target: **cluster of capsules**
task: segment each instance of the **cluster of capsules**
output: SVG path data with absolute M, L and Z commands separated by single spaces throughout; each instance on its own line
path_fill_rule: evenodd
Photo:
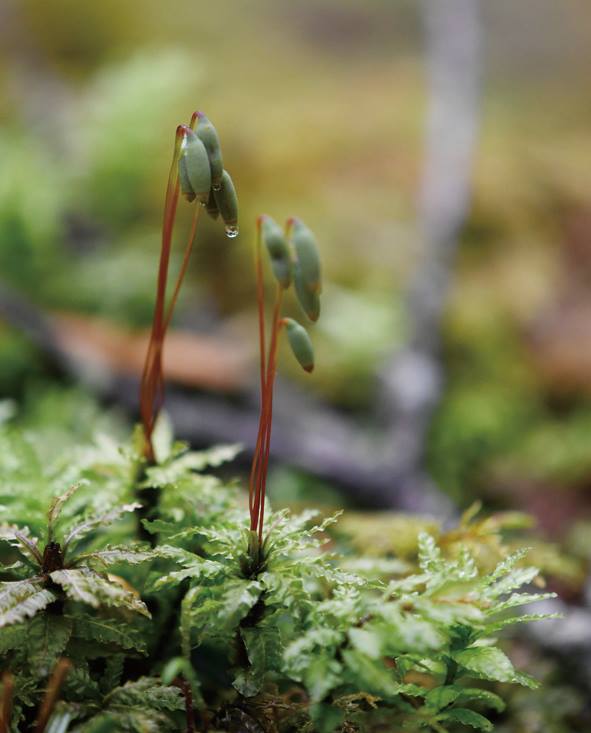
M 314 234 L 300 219 L 293 217 L 288 219 L 283 230 L 270 216 L 263 215 L 259 220 L 262 240 L 268 253 L 273 273 L 280 289 L 285 292 L 293 283 L 296 296 L 301 308 L 308 318 L 314 322 L 318 320 L 320 313 L 321 269 L 319 253 Z M 311 341 L 305 328 L 292 318 L 281 318 L 278 323 L 279 328 L 285 327 L 292 351 L 297 360 L 305 371 L 312 372 L 314 365 L 314 357 Z
M 293 284 L 297 299 L 306 316 L 315 323 L 320 313 L 321 269 L 319 253 L 315 238 L 311 230 L 298 218 L 289 218 L 283 229 L 269 216 L 264 215 L 258 218 L 257 227 L 256 264 L 260 346 L 261 410 L 257 440 L 249 480 L 250 540 L 249 553 L 257 555 L 263 545 L 263 530 L 266 488 L 272 424 L 274 382 L 277 368 L 277 350 L 280 333 L 285 328 L 292 353 L 305 371 L 312 372 L 314 367 L 314 354 L 311 340 L 305 328 L 295 320 L 281 315 L 284 294 Z M 263 245 L 267 251 L 277 286 L 268 353 L 266 347 L 262 253 Z
M 226 235 L 231 238 L 238 236 L 238 199 L 231 176 L 224 168 L 220 141 L 216 129 L 204 113 L 197 111 L 192 116 L 190 126 L 182 125 L 178 128 L 182 137 L 178 163 L 178 173 L 181 192 L 187 201 L 192 202 L 197 200 L 214 220 L 221 216 L 224 223 Z
M 227 236 L 234 239 L 238 234 L 238 199 L 231 177 L 224 168 L 220 142 L 216 129 L 202 112 L 193 112 L 189 126 L 182 124 L 177 127 L 173 160 L 167 185 L 162 233 L 162 241 L 158 273 L 156 298 L 150 339 L 143 370 L 140 391 L 140 410 L 145 439 L 144 444 L 144 454 L 149 463 L 155 460 L 152 435 L 164 397 L 163 352 L 165 337 L 174 312 L 179 293 L 187 271 L 202 207 L 216 220 L 221 214 Z M 168 276 L 179 190 L 190 203 L 196 201 L 200 204 L 195 210 L 182 262 L 170 300 L 167 305 Z

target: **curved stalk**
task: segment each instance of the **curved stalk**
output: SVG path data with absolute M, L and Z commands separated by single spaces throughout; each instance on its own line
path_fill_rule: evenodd
M 176 282 L 170 304 L 166 308 L 166 295 L 173 233 L 180 190 L 178 175 L 178 164 L 185 132 L 181 125 L 177 129 L 174 152 L 166 190 L 161 249 L 157 282 L 157 292 L 151 332 L 141 380 L 140 395 L 140 412 L 145 436 L 144 456 L 152 464 L 155 459 L 152 438 L 155 423 L 163 403 L 164 395 L 163 356 L 164 339 L 173 314 L 183 280 L 186 274 L 196 232 L 201 207 L 196 207 L 188 240 L 185 248 L 182 265 Z
M 283 298 L 283 289 L 278 284 L 272 323 L 271 338 L 268 359 L 265 368 L 264 351 L 261 361 L 261 410 L 257 440 L 251 471 L 251 484 L 249 494 L 253 496 L 250 506 L 251 523 L 250 529 L 258 534 L 259 540 L 262 544 L 262 538 L 266 489 L 272 422 L 273 390 L 276 371 L 278 341 L 281 327 L 281 309 Z
M 258 320 L 260 364 L 260 412 L 258 433 L 249 480 L 249 510 L 251 514 L 251 530 L 253 529 L 252 520 L 254 505 L 255 483 L 259 459 L 259 454 L 262 437 L 262 417 L 266 410 L 265 394 L 266 372 L 265 364 L 266 356 L 265 316 L 264 307 L 264 289 L 262 255 L 262 236 L 261 232 L 262 216 L 257 219 L 257 230 L 255 244 L 255 265 Z

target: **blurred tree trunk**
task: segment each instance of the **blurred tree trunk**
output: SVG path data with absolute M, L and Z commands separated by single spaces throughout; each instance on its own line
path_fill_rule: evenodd
M 470 203 L 472 164 L 479 119 L 480 39 L 479 0 L 423 0 L 422 7 L 425 30 L 429 98 L 424 165 L 418 211 L 421 246 L 418 265 L 406 296 L 406 315 L 409 337 L 406 345 L 391 356 L 382 373 L 381 413 L 389 434 L 389 443 L 399 462 L 397 474 L 405 486 L 404 493 L 421 493 L 429 482 L 424 470 L 424 459 L 426 436 L 432 415 L 441 395 L 443 378 L 440 352 L 442 319 L 446 305 L 460 234 Z

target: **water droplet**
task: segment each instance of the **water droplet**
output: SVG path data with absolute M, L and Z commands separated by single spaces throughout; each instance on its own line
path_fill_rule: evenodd
M 202 207 L 206 207 L 207 206 L 207 202 L 203 201 L 200 201 L 200 203 Z
M 227 237 L 230 238 L 234 238 L 238 236 L 239 232 L 239 230 L 237 226 L 230 226 L 230 225 L 225 227 L 225 232 Z
M 221 191 L 222 187 L 221 183 L 219 183 L 212 186 L 213 191 L 217 192 Z

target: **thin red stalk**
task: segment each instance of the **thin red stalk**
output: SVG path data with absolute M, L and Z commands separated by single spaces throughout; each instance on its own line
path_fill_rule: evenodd
M 263 423 L 264 407 L 262 407 L 260 412 L 257 439 L 253 456 L 249 478 L 249 509 L 251 520 L 250 529 L 252 531 L 256 530 L 256 524 L 255 517 L 258 516 L 254 509 L 256 498 L 256 488 L 261 444 L 263 439 Z
M 164 402 L 164 379 L 163 356 L 164 341 L 170 322 L 172 318 L 178 297 L 188 266 L 192 250 L 201 208 L 197 206 L 194 213 L 190 232 L 183 256 L 183 261 L 175 285 L 174 291 L 165 316 L 159 339 L 155 344 L 153 354 L 152 372 L 150 382 L 152 397 L 151 403 L 152 407 L 152 417 L 150 431 L 150 440 L 154 428 L 155 422 Z M 153 460 L 153 450 L 150 456 Z
M 147 460 L 154 461 L 154 455 L 152 443 L 152 435 L 156 418 L 162 405 L 164 394 L 164 383 L 162 369 L 162 352 L 165 333 L 172 313 L 170 309 L 165 319 L 166 292 L 173 232 L 179 195 L 178 163 L 185 131 L 184 126 L 179 126 L 176 133 L 174 153 L 166 189 L 161 249 L 157 282 L 157 292 L 150 338 L 142 375 L 140 391 L 140 412 L 144 429 L 145 442 L 144 451 Z M 181 283 L 177 281 L 174 298 L 175 303 Z M 189 250 L 192 245 L 191 238 Z
M 264 386 L 261 382 L 262 404 L 259 431 L 251 475 L 255 474 L 256 496 L 254 505 L 250 504 L 251 514 L 251 531 L 258 531 L 259 542 L 262 542 L 262 536 L 264 520 L 265 501 L 272 426 L 273 394 L 276 371 L 276 358 L 279 335 L 282 324 L 280 314 L 283 295 L 283 289 L 278 285 L 275 309 L 273 319 L 271 342 Z M 287 238 L 295 220 L 291 217 L 286 223 L 285 234 Z M 261 360 L 261 375 L 263 372 L 263 364 Z M 257 281 L 262 283 L 262 275 Z M 263 219 L 259 218 L 259 226 Z
M 265 383 L 265 355 L 266 351 L 265 334 L 264 292 L 262 256 L 261 250 L 262 248 L 262 237 L 261 230 L 262 220 L 259 216 L 257 223 L 257 232 L 255 260 L 257 281 L 257 296 L 258 314 L 259 336 L 260 364 L 261 407 L 263 398 Z
M 163 317 L 166 293 L 166 286 L 171 246 L 172 227 L 174 220 L 178 198 L 178 183 L 171 198 L 167 197 L 165 212 L 165 218 L 157 285 L 157 293 L 150 339 L 143 372 L 140 393 L 140 411 L 144 428 L 146 443 L 145 447 L 146 457 L 151 460 L 154 458 L 151 437 L 154 424 L 154 416 L 159 396 L 159 374 L 161 370 L 161 352 L 163 337 Z
M 265 411 L 265 394 L 266 370 L 265 366 L 266 354 L 264 299 L 264 290 L 262 256 L 261 250 L 262 246 L 261 231 L 262 218 L 260 216 L 257 222 L 257 231 L 255 247 L 255 268 L 257 284 L 257 295 L 260 365 L 260 412 L 258 434 L 251 469 L 249 481 L 249 509 L 251 516 L 251 530 L 256 530 L 253 520 L 255 481 L 259 459 L 260 447 L 262 440 L 263 418 Z
M 261 484 L 260 491 L 261 497 L 259 525 L 259 539 L 262 543 L 262 535 L 265 505 L 266 485 L 268 470 L 272 424 L 274 385 L 276 373 L 277 355 L 277 349 L 281 327 L 279 317 L 279 308 L 278 306 L 277 319 L 274 326 L 275 341 L 272 347 L 267 378 L 267 412 L 265 442 L 263 450 L 263 456 L 261 470 Z M 280 290 L 280 299 L 282 294 Z
M 176 304 L 182 283 L 186 274 L 195 238 L 197 227 L 201 212 L 203 207 L 198 204 L 195 208 L 192 220 L 191 229 L 185 249 L 182 264 L 177 279 L 173 293 L 166 315 L 164 322 L 164 335 L 167 332 Z
M 256 498 L 254 506 L 255 521 L 254 531 L 258 530 L 259 539 L 262 543 L 262 537 L 265 503 L 266 486 L 272 422 L 273 389 L 276 370 L 276 358 L 279 332 L 280 328 L 280 314 L 283 297 L 283 289 L 278 285 L 272 324 L 271 338 L 264 390 L 264 411 L 261 419 L 262 429 L 262 441 L 259 451 L 256 486 Z

